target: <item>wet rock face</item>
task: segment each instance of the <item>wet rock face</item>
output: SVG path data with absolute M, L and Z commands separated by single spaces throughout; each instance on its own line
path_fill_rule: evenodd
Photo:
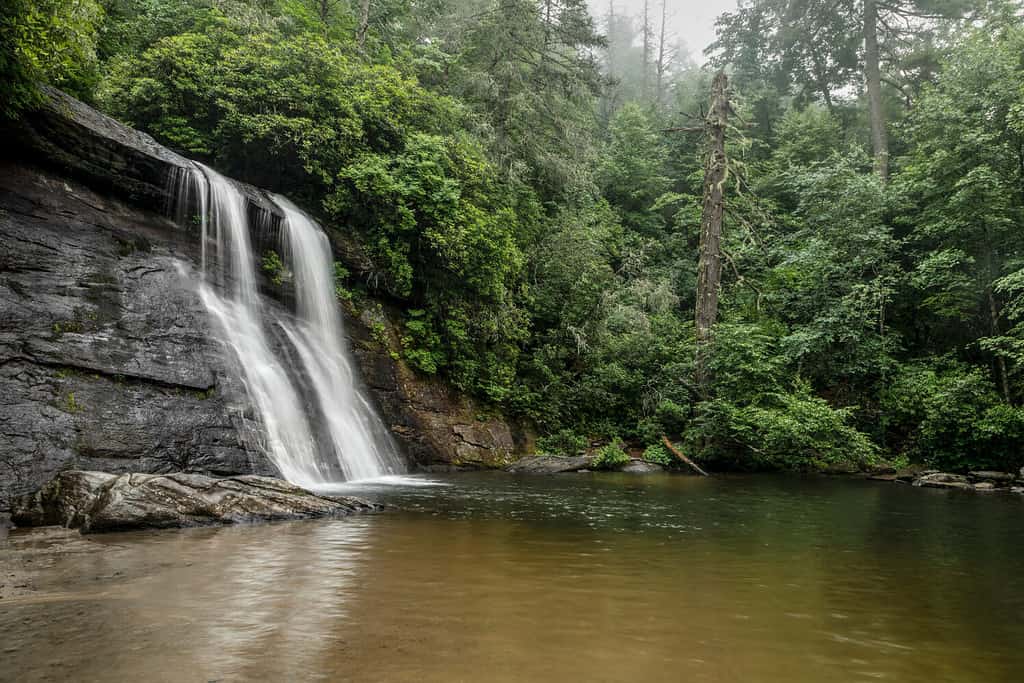
M 269 464 L 243 447 L 236 424 L 240 389 L 224 372 L 219 348 L 210 337 L 206 315 L 191 284 L 194 241 L 184 231 L 163 218 L 102 197 L 80 185 L 17 162 L 0 162 L 0 311 L 0 509 L 6 509 L 9 497 L 35 490 L 62 469 L 70 467 L 112 471 L 167 472 L 185 470 L 215 473 L 275 473 Z
M 279 479 L 250 475 L 219 479 L 197 474 L 116 474 L 82 471 L 64 471 L 37 493 L 17 498 L 12 507 L 12 519 L 17 526 L 59 525 L 79 529 L 84 533 L 148 528 L 171 528 L 339 516 L 376 510 L 376 505 L 357 498 L 318 495 Z
M 393 321 L 379 307 L 370 307 L 353 315 L 352 309 L 346 312 L 345 324 L 353 352 L 362 372 L 364 380 L 378 404 L 383 419 L 414 465 L 427 469 L 468 469 L 504 467 L 521 454 L 530 450 L 532 437 L 527 430 L 483 408 L 437 379 L 417 375 L 400 358 L 399 333 Z
M 259 437 L 239 379 L 223 357 L 195 291 L 199 257 L 199 236 L 165 218 L 170 174 L 189 162 L 145 136 L 54 90 L 47 106 L 16 124 L 0 124 L 0 135 L 11 144 L 0 149 L 0 386 L 0 512 L 8 509 L 11 497 L 36 490 L 62 469 L 163 473 L 181 471 L 215 474 L 277 474 L 255 445 Z M 366 382 L 389 427 L 415 467 L 500 467 L 529 449 L 528 436 L 500 417 L 487 413 L 440 381 L 415 375 L 388 346 L 376 342 L 379 321 L 350 316 L 347 329 Z M 277 210 L 256 187 L 238 185 L 251 207 L 270 215 Z M 267 292 L 277 298 L 287 298 L 286 291 Z M 398 340 L 392 323 L 389 334 Z

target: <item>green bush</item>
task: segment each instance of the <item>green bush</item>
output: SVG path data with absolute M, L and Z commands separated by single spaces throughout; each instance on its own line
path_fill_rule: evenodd
M 571 430 L 564 429 L 554 434 L 537 439 L 537 451 L 544 454 L 557 455 L 576 455 L 583 451 L 587 445 L 587 440 L 582 436 L 578 435 Z
M 592 463 L 592 468 L 599 470 L 610 470 L 617 469 L 630 461 L 629 455 L 624 451 L 622 442 L 616 439 L 598 451 L 597 456 Z
M 652 444 L 645 449 L 642 456 L 645 461 L 658 464 L 666 467 L 671 467 L 674 463 L 674 458 L 662 444 Z
M 1024 410 L 1003 402 L 990 378 L 981 370 L 954 363 L 936 366 L 913 364 L 903 367 L 882 396 L 882 409 L 891 446 L 899 449 L 911 458 L 945 470 L 986 469 L 1015 470 L 1024 463 Z
M 280 286 L 283 282 L 286 271 L 284 264 L 277 252 L 273 250 L 268 250 L 262 255 L 261 265 L 261 269 L 267 276 L 274 285 Z
M 696 422 L 697 428 L 688 434 L 688 440 L 694 450 L 701 450 L 702 459 L 716 461 L 721 466 L 744 469 L 819 470 L 835 466 L 861 467 L 878 462 L 878 448 L 868 437 L 850 425 L 852 411 L 848 409 L 834 409 L 824 400 L 810 394 L 807 386 L 798 386 L 795 392 L 764 394 L 751 404 L 740 405 L 721 399 L 710 400 L 701 405 Z

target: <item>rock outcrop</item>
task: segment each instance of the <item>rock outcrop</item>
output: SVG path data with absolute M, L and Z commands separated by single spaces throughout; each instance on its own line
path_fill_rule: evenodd
M 153 528 L 172 528 L 340 516 L 379 509 L 374 504 L 357 498 L 318 495 L 279 479 L 250 475 L 218 479 L 196 474 L 116 474 L 72 470 L 62 472 L 38 492 L 16 499 L 12 507 L 12 519 L 17 526 L 59 525 L 80 530 L 84 533 Z
M 199 258 L 198 234 L 167 219 L 172 176 L 190 162 L 139 133 L 58 92 L 51 91 L 48 106 L 1 131 L 7 144 L 0 153 L 0 342 L 0 511 L 8 509 L 11 497 L 34 491 L 63 469 L 159 473 L 183 471 L 213 474 L 277 474 L 256 445 L 251 408 L 210 332 L 207 317 L 195 292 Z M 375 342 L 380 320 L 363 311 L 345 321 L 362 371 L 385 420 L 414 463 L 426 467 L 487 467 L 503 465 L 525 449 L 526 439 L 499 415 L 487 414 L 442 383 L 416 376 L 387 347 Z M 240 184 L 252 214 L 261 216 L 263 228 L 280 218 L 277 207 L 257 188 Z M 277 300 L 287 301 L 287 289 L 263 286 L 268 311 L 281 310 Z
M 938 472 L 933 473 L 926 473 L 913 481 L 913 486 L 917 487 L 938 488 L 946 488 L 966 490 L 972 490 L 973 487 L 966 476 L 962 475 Z
M 506 471 L 514 473 L 541 474 L 552 474 L 577 471 L 590 469 L 595 458 L 593 455 L 582 455 L 578 456 L 527 456 L 519 459 L 507 466 Z
M 532 474 L 554 474 L 595 470 L 594 465 L 597 455 L 592 453 L 576 456 L 528 456 L 520 458 L 506 467 L 506 471 L 513 473 Z M 615 470 L 622 472 L 639 474 L 663 472 L 665 468 L 656 463 L 645 461 L 639 458 L 632 458 Z
M 532 450 L 532 438 L 528 431 L 492 411 L 488 411 L 436 378 L 429 378 L 416 374 L 400 357 L 401 346 L 393 315 L 389 316 L 383 306 L 372 305 L 359 312 L 349 308 L 346 326 L 352 341 L 353 352 L 363 372 L 364 380 L 377 400 L 385 420 L 413 463 L 424 469 L 472 469 L 505 467 L 518 455 Z

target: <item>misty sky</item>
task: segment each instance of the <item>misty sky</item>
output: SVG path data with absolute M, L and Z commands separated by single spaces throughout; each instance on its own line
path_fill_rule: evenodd
M 735 8 L 738 0 L 666 0 L 669 18 L 669 28 L 686 43 L 693 59 L 699 63 L 703 63 L 702 50 L 714 40 L 714 20 L 721 13 Z M 616 11 L 638 16 L 642 14 L 643 0 L 612 0 Z M 609 0 L 589 0 L 591 10 L 597 18 L 603 17 L 607 12 Z M 649 9 L 652 24 L 656 32 L 660 16 L 661 0 L 649 0 Z

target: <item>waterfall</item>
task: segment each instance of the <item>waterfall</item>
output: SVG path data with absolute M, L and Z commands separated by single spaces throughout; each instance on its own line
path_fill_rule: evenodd
M 247 200 L 235 184 L 209 167 L 200 164 L 173 174 L 168 189 L 177 193 L 173 209 L 179 222 L 192 209 L 200 231 L 202 276 L 197 289 L 221 342 L 230 351 L 247 394 L 257 412 L 264 452 L 288 481 L 307 487 L 321 487 L 336 482 L 379 477 L 400 471 L 401 463 L 387 430 L 359 389 L 347 351 L 334 288 L 334 272 L 329 243 L 318 226 L 284 198 L 275 198 L 285 215 L 282 227 L 284 253 L 294 278 L 297 307 L 296 316 L 279 315 L 263 305 L 258 292 L 254 250 L 250 239 Z
M 399 460 L 389 434 L 370 404 L 362 394 L 347 351 L 335 290 L 333 260 L 328 238 L 315 223 L 283 196 L 275 196 L 274 200 L 284 213 L 284 254 L 292 269 L 296 294 L 298 323 L 293 325 L 283 321 L 279 323 L 299 355 L 306 374 L 310 377 L 334 454 L 347 480 L 374 478 L 399 471 Z

